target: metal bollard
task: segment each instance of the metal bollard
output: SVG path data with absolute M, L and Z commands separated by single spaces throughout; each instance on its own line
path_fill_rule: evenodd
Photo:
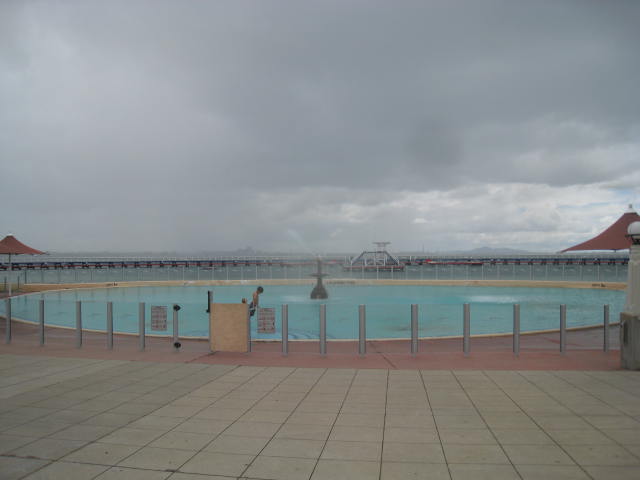
M 321 303 L 319 313 L 320 316 L 319 321 L 319 347 L 321 355 L 326 355 L 326 305 Z
M 605 306 L 604 304 L 603 321 L 604 336 L 603 341 L 603 348 L 604 352 L 608 352 L 609 350 L 609 307 L 610 307 L 607 303 Z
M 513 353 L 517 356 L 519 356 L 520 350 L 520 304 L 514 304 L 513 307 Z
M 178 316 L 178 312 L 181 307 L 175 303 L 173 306 L 173 341 L 174 353 L 178 352 L 182 344 L 179 342 L 179 333 Z
M 139 350 L 144 352 L 145 348 L 145 303 L 140 301 L 139 306 Z
M 113 348 L 113 302 L 107 302 L 107 348 L 111 351 Z
M 45 306 L 44 299 L 40 299 L 39 302 L 39 338 L 41 346 L 45 344 Z
M 213 291 L 209 291 L 211 290 L 207 291 L 207 306 L 206 313 L 210 313 L 210 307 L 213 300 Z M 213 271 L 213 266 L 212 269 Z
M 283 303 L 282 308 L 281 319 L 282 325 L 281 323 L 282 339 L 282 355 L 288 355 L 288 305 Z
M 411 307 L 411 354 L 415 355 L 418 351 L 418 304 L 412 304 Z
M 464 304 L 463 309 L 463 351 L 465 356 L 469 355 L 470 345 L 470 304 Z
M 362 355 L 366 354 L 366 312 L 365 305 L 359 305 L 359 354 Z
M 566 304 L 562 304 L 560 307 L 560 352 L 564 354 L 566 351 Z
M 5 300 L 6 309 L 5 307 L 5 320 L 6 330 L 5 343 L 10 345 L 12 336 L 11 327 L 12 327 L 11 322 L 12 315 L 11 308 L 11 296 Z
M 82 314 L 81 301 L 76 301 L 76 348 L 81 348 L 83 339 L 82 336 Z

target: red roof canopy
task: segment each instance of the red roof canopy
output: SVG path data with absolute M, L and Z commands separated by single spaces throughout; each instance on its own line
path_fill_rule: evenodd
M 626 236 L 628 227 L 632 222 L 640 221 L 640 217 L 636 212 L 632 210 L 630 205 L 630 210 L 623 214 L 620 218 L 604 231 L 591 239 L 579 244 L 563 250 L 562 253 L 569 251 L 584 250 L 617 250 L 628 249 L 631 244 L 631 239 Z
M 44 254 L 45 252 L 32 248 L 22 243 L 10 234 L 0 241 L 0 254 Z

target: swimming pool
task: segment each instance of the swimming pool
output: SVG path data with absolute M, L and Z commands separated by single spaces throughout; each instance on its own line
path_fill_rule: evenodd
M 557 329 L 559 322 L 559 304 L 567 304 L 567 328 L 601 324 L 603 305 L 609 303 L 611 319 L 615 321 L 624 306 L 625 291 L 598 289 L 420 285 L 350 285 L 328 284 L 329 299 L 325 300 L 310 300 L 311 285 L 266 285 L 261 300 L 261 307 L 276 307 L 276 334 L 258 333 L 255 316 L 252 320 L 252 339 L 280 339 L 280 305 L 289 304 L 289 339 L 317 339 L 319 335 L 319 305 L 327 304 L 327 339 L 358 339 L 358 304 L 366 305 L 367 338 L 410 338 L 410 304 L 419 304 L 419 337 L 441 337 L 462 335 L 463 303 L 471 304 L 471 334 L 511 333 L 512 329 L 513 303 L 521 304 L 521 332 Z M 207 290 L 214 291 L 214 301 L 222 303 L 237 303 L 243 298 L 250 298 L 256 287 L 251 285 L 187 286 L 150 286 L 53 291 L 15 297 L 12 301 L 12 317 L 37 323 L 39 316 L 39 300 L 44 298 L 46 325 L 75 327 L 76 301 L 82 301 L 83 329 L 106 330 L 106 302 L 113 302 L 114 332 L 138 333 L 138 304 L 143 301 L 146 305 L 146 334 L 172 335 L 171 304 L 180 304 L 179 329 L 181 336 L 208 337 Z M 152 305 L 168 305 L 168 331 L 151 330 L 150 309 Z M 5 303 L 0 301 L 0 313 L 4 313 Z

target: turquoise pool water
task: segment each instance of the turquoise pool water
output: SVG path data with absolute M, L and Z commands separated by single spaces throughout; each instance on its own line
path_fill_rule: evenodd
M 521 304 L 521 328 L 522 332 L 559 328 L 559 304 L 567 304 L 567 327 L 602 324 L 603 304 L 609 304 L 611 319 L 615 321 L 624 305 L 625 295 L 623 291 L 590 289 L 458 286 L 409 286 L 403 285 L 373 286 L 328 284 L 329 299 L 320 301 L 308 299 L 312 285 L 266 286 L 261 299 L 261 307 L 276 307 L 276 334 L 257 334 L 255 316 L 252 320 L 252 336 L 259 339 L 280 338 L 280 316 L 282 304 L 289 304 L 289 339 L 317 339 L 319 335 L 319 307 L 321 303 L 327 304 L 327 337 L 331 339 L 354 339 L 358 337 L 358 304 L 366 305 L 367 338 L 410 338 L 410 304 L 419 304 L 419 336 L 424 337 L 438 337 L 462 335 L 463 303 L 471 304 L 471 335 L 512 332 L 513 303 Z M 106 330 L 106 302 L 113 302 L 114 328 L 116 332 L 138 333 L 138 302 L 146 302 L 146 334 L 172 335 L 172 304 L 179 304 L 179 336 L 208 337 L 207 290 L 214 291 L 214 302 L 237 303 L 244 297 L 249 299 L 256 286 L 242 285 L 206 287 L 187 286 L 154 286 L 61 291 L 33 294 L 16 297 L 12 300 L 12 317 L 37 322 L 39 317 L 39 299 L 45 299 L 45 318 L 48 325 L 75 327 L 76 301 L 82 301 L 83 329 Z M 152 305 L 168 306 L 168 331 L 151 331 L 150 310 Z M 0 313 L 4 313 L 5 303 L 0 301 Z

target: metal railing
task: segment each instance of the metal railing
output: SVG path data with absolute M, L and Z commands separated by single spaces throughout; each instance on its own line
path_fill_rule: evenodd
M 418 354 L 419 342 L 419 308 L 418 304 L 411 304 L 409 317 L 411 336 L 407 353 Z M 466 303 L 462 305 L 462 351 L 465 356 L 469 356 L 471 349 L 471 304 Z M 358 355 L 366 355 L 367 347 L 366 322 L 366 305 L 358 305 Z M 563 304 L 559 306 L 559 350 L 561 354 L 566 354 L 567 348 L 567 306 Z M 321 304 L 319 310 L 319 352 L 322 356 L 327 354 L 327 328 L 326 305 Z M 520 324 L 520 304 L 513 304 L 513 352 L 515 356 L 519 356 L 521 351 L 520 340 L 521 335 Z M 112 302 L 107 302 L 105 320 L 106 348 L 112 350 L 114 346 L 114 336 L 113 307 Z M 282 304 L 281 313 L 282 355 L 288 355 L 289 330 L 288 305 Z M 83 348 L 83 329 L 82 301 L 76 301 L 75 344 L 76 348 Z M 12 340 L 12 300 L 8 298 L 4 300 L 5 306 L 5 343 L 10 344 Z M 603 334 L 603 352 L 609 352 L 610 307 L 607 303 L 603 308 L 603 318 L 602 322 Z M 141 302 L 139 306 L 138 324 L 139 350 L 145 351 L 145 303 Z M 180 306 L 173 304 L 173 315 L 172 347 L 176 352 L 181 346 L 179 332 L 178 314 Z M 40 299 L 39 306 L 38 336 L 40 345 L 45 345 L 45 328 L 46 324 L 45 313 L 45 301 Z M 248 344 L 250 349 L 251 341 L 251 332 L 249 328 L 248 337 Z

